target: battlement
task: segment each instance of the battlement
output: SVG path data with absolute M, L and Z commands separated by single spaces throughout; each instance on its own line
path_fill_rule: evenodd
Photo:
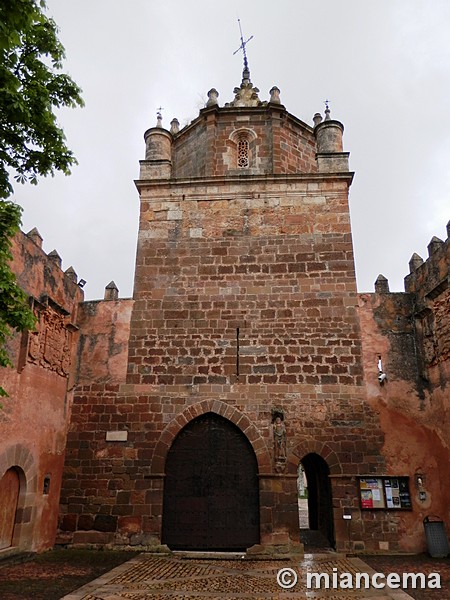
M 63 271 L 61 257 L 55 249 L 47 254 L 42 247 L 43 239 L 38 229 L 34 228 L 27 233 L 20 231 L 12 241 L 13 268 L 19 285 L 31 299 L 39 301 L 43 298 L 49 298 L 52 304 L 59 307 L 65 314 L 70 315 L 71 322 L 76 322 L 77 305 L 84 300 L 84 295 L 82 288 L 82 280 L 78 281 L 78 276 L 72 266 Z
M 409 263 L 410 269 L 410 273 L 405 278 L 405 291 L 417 295 L 416 304 L 425 308 L 428 300 L 432 300 L 442 294 L 449 287 L 450 263 L 450 220 L 447 224 L 447 238 L 445 242 L 434 236 L 431 240 L 428 246 L 428 257 L 425 261 L 417 254 L 413 254 Z
M 410 381 L 418 397 L 423 400 L 428 392 L 436 395 L 436 390 L 445 388 L 449 377 L 450 363 L 450 293 L 449 289 L 450 275 L 450 221 L 447 225 L 447 239 L 444 241 L 434 236 L 428 245 L 428 257 L 425 261 L 414 252 L 409 263 L 410 272 L 405 278 L 405 292 L 390 293 L 388 280 L 380 274 L 375 283 L 375 294 L 360 294 L 360 317 L 362 322 L 363 338 L 367 351 L 368 360 L 367 371 L 374 382 L 377 373 L 374 367 L 378 356 L 383 356 L 383 361 L 389 381 Z

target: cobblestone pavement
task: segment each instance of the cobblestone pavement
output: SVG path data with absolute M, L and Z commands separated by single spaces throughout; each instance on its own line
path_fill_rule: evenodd
M 61 600 L 220 600 L 228 599 L 255 600 L 322 600 L 410 600 L 411 596 L 399 589 L 380 589 L 338 590 L 332 583 L 333 573 L 364 573 L 373 574 L 374 570 L 357 558 L 351 558 L 331 553 L 320 555 L 306 555 L 296 560 L 260 560 L 211 558 L 174 556 L 169 557 L 142 554 L 65 597 Z M 327 573 L 330 577 L 331 589 L 309 590 L 306 586 L 306 574 L 308 570 L 319 573 Z M 282 590 L 277 582 L 277 573 L 284 568 L 293 569 L 298 576 L 298 583 L 290 590 Z M 435 600 L 443 600 L 439 589 Z M 288 574 L 285 581 L 291 580 L 292 574 Z

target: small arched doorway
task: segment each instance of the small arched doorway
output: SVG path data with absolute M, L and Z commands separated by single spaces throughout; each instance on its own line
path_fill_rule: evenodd
M 317 547 L 315 548 L 335 547 L 334 524 L 331 485 L 329 474 L 329 468 L 325 460 L 316 453 L 310 453 L 303 457 L 299 466 L 299 477 L 298 481 L 299 497 L 299 517 L 301 533 L 301 541 L 305 544 L 305 549 Z
M 226 419 L 214 413 L 206 413 L 187 424 L 176 437 L 167 455 L 165 473 L 163 509 L 162 541 L 172 549 L 197 550 L 243 550 L 259 542 L 259 489 L 257 460 L 251 444 L 239 428 Z
M 12 546 L 14 529 L 20 489 L 20 480 L 18 472 L 15 468 L 9 468 L 0 480 L 0 550 Z

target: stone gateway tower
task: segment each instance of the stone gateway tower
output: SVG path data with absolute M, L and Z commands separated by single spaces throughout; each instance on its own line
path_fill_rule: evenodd
M 331 547 L 347 537 L 340 529 L 343 509 L 355 495 L 355 475 L 371 473 L 380 466 L 381 431 L 373 412 L 366 406 L 348 198 L 352 177 L 342 145 L 343 125 L 325 112 L 325 119 L 315 114 L 313 128 L 288 112 L 281 103 L 279 88 L 272 88 L 269 101 L 261 101 L 245 65 L 241 86 L 234 89 L 235 99 L 221 107 L 214 88 L 196 120 L 180 131 L 175 118 L 169 131 L 162 127 L 162 119 L 145 133 L 146 152 L 137 183 L 141 204 L 134 294 L 130 325 L 126 380 L 117 386 L 96 384 L 82 387 L 75 401 L 63 497 L 65 529 L 77 528 L 74 541 L 117 541 L 134 535 L 140 542 L 166 544 L 170 549 L 257 550 L 262 552 L 300 548 L 297 478 L 301 462 L 308 480 L 310 524 Z
M 324 122 L 317 116 L 314 130 L 286 111 L 274 86 L 269 102 L 261 102 L 247 68 L 233 101 L 219 108 L 217 90 L 209 91 L 209 101 L 197 119 L 179 133 L 173 121 L 171 133 L 159 126 L 146 131 L 146 155 L 137 185 L 142 200 L 127 378 L 128 385 L 149 395 L 151 427 L 146 435 L 152 491 L 153 533 L 171 548 L 244 549 L 257 545 L 293 548 L 299 545 L 297 474 L 300 459 L 311 472 L 319 502 L 315 519 L 330 544 L 334 544 L 332 493 L 328 476 L 368 469 L 378 440 L 376 427 L 363 407 L 361 349 L 356 311 L 356 291 L 347 194 L 353 176 L 348 169 L 348 154 L 342 151 L 342 125 L 327 114 Z M 371 431 L 370 450 L 354 447 L 359 431 Z M 340 434 L 332 446 L 324 424 L 333 421 Z M 352 412 L 351 422 L 341 416 Z
M 159 114 L 157 125 L 145 133 L 146 152 L 136 184 L 140 197 L 140 218 L 133 299 L 119 300 L 114 281 L 107 286 L 104 301 L 80 302 L 77 319 L 78 343 L 73 400 L 62 488 L 59 542 L 196 550 L 236 550 L 264 554 L 299 551 L 311 541 L 344 550 L 421 549 L 423 510 L 443 508 L 438 472 L 445 472 L 449 454 L 442 430 L 424 435 L 421 451 L 395 461 L 397 410 L 401 410 L 404 429 L 413 441 L 414 426 L 430 432 L 426 419 L 438 424 L 445 413 L 445 392 L 438 391 L 431 415 L 426 404 L 433 389 L 415 388 L 420 359 L 410 325 L 415 304 L 411 295 L 392 300 L 386 282 L 381 295 L 357 296 L 348 202 L 352 176 L 342 142 L 343 124 L 316 113 L 313 128 L 288 112 L 281 103 L 279 89 L 273 86 L 269 101 L 261 101 L 245 62 L 241 85 L 234 90 L 234 100 L 220 107 L 215 88 L 197 118 L 181 130 L 175 118 L 167 131 Z M 307 484 L 308 517 L 300 536 L 298 497 Z M 392 305 L 400 307 L 403 321 L 394 321 L 404 343 L 391 336 Z M 444 274 L 447 245 L 442 242 L 438 252 Z M 414 479 L 417 468 L 428 472 L 428 489 L 423 488 L 426 476 Z M 438 281 L 436 291 L 448 300 L 448 289 Z M 437 449 L 435 462 L 425 461 Z M 387 366 L 389 386 L 384 384 Z

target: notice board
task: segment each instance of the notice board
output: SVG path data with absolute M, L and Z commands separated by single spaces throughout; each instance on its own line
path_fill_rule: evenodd
M 412 506 L 409 488 L 409 477 L 388 477 L 363 477 L 359 478 L 359 489 L 361 509 L 366 510 L 382 509 L 393 510 L 411 510 Z

